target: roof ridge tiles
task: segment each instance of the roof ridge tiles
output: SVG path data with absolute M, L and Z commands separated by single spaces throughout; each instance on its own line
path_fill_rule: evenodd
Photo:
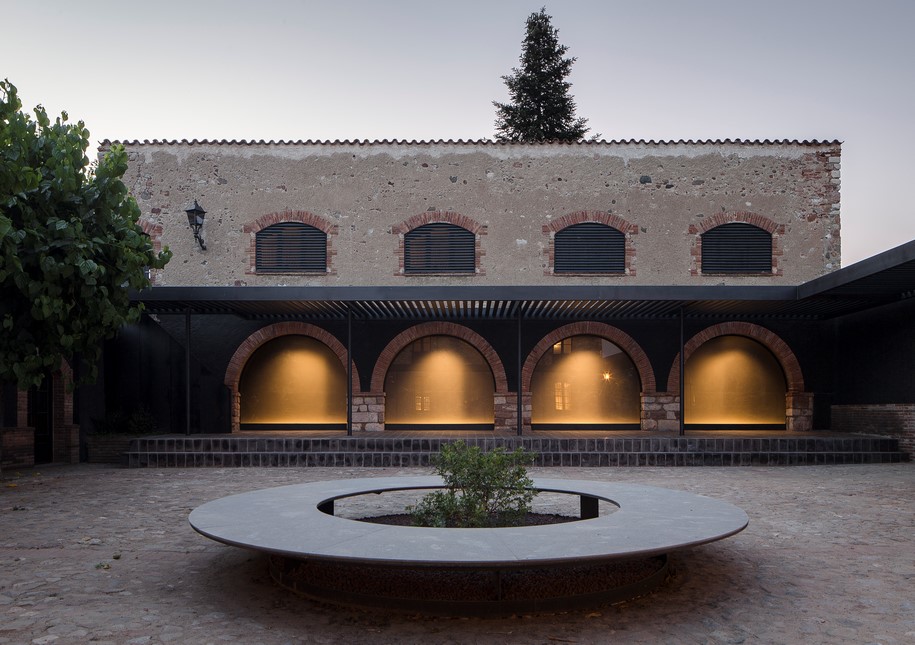
M 504 142 L 491 139 L 438 139 L 432 140 L 380 139 L 288 140 L 284 139 L 276 140 L 219 139 L 215 140 L 194 138 L 190 140 L 184 139 L 140 139 L 116 140 L 105 139 L 100 142 L 101 147 L 109 147 L 114 144 L 134 146 L 143 145 L 164 145 L 168 146 L 189 145 L 220 145 L 263 146 L 278 145 L 349 146 L 396 145 L 413 146 L 448 145 L 481 146 L 485 145 L 500 146 L 546 145 L 559 146 L 626 145 L 650 145 L 655 146 L 680 145 L 841 145 L 841 140 L 755 139 L 728 138 L 722 139 L 688 139 L 666 140 L 644 139 L 624 139 L 577 141 L 571 142 L 549 141 L 531 143 L 515 142 Z

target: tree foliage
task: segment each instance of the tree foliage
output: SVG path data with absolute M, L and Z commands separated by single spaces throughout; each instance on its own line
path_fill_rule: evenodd
M 443 446 L 436 460 L 436 472 L 443 478 L 446 489 L 426 494 L 417 506 L 409 508 L 414 524 L 419 526 L 467 528 L 516 525 L 530 510 L 536 491 L 532 488 L 533 482 L 527 474 L 527 467 L 533 463 L 534 455 L 519 447 L 511 453 L 500 447 L 484 454 L 477 446 L 469 447 L 462 440 Z
M 116 145 L 93 169 L 86 155 L 90 136 L 82 121 L 72 125 L 65 112 L 52 123 L 43 107 L 34 108 L 35 119 L 22 111 L 16 88 L 7 80 L 0 83 L 0 381 L 15 382 L 21 390 L 40 383 L 45 373 L 58 368 L 63 358 L 73 366 L 77 356 L 87 368 L 83 380 L 93 380 L 102 349 L 102 341 L 113 336 L 122 325 L 139 319 L 140 307 L 129 302 L 128 288 L 139 289 L 149 286 L 146 268 L 163 268 L 171 252 L 154 253 L 151 241 L 137 224 L 140 210 L 121 179 L 128 166 L 125 149 Z
M 495 124 L 497 140 L 509 142 L 580 141 L 588 131 L 587 119 L 575 117 L 575 102 L 570 93 L 571 84 L 566 80 L 576 59 L 564 57 L 568 47 L 558 43 L 558 30 L 552 26 L 551 19 L 543 7 L 539 12 L 530 14 L 526 23 L 526 35 L 522 44 L 521 67 L 512 69 L 512 74 L 501 77 L 509 89 L 510 103 L 493 102 L 498 111 Z

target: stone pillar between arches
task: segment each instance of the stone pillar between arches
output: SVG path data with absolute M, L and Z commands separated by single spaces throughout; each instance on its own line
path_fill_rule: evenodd
M 679 413 L 680 399 L 679 394 L 667 392 L 641 392 L 640 397 L 640 422 L 641 430 L 652 431 L 679 431 Z

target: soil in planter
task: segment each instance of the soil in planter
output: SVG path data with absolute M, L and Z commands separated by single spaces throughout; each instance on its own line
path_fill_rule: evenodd
M 528 513 L 517 526 L 532 526 L 556 524 L 579 521 L 580 518 L 564 515 L 537 513 Z M 359 521 L 381 524 L 400 526 L 412 526 L 412 517 L 408 514 L 391 514 L 378 516 L 358 518 Z

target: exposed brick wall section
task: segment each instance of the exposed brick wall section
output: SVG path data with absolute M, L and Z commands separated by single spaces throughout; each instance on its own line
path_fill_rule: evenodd
M 62 362 L 60 370 L 52 376 L 53 457 L 55 462 L 70 463 L 70 464 L 79 463 L 79 426 L 73 423 L 73 393 L 68 386 L 73 382 L 72 370 L 66 362 Z
M 656 389 L 654 372 L 647 355 L 637 342 L 631 336 L 617 328 L 600 322 L 578 322 L 568 324 L 554 330 L 545 336 L 537 343 L 528 356 L 522 368 L 522 390 L 525 394 L 530 392 L 532 376 L 537 364 L 542 356 L 556 343 L 564 339 L 578 335 L 588 335 L 601 337 L 617 345 L 628 355 L 635 365 L 639 374 L 642 391 L 654 393 Z
M 248 257 L 247 274 L 256 274 L 256 236 L 258 232 L 268 227 L 279 223 L 290 222 L 299 222 L 316 228 L 324 232 L 327 236 L 326 253 L 326 275 L 332 275 L 336 273 L 332 260 L 336 253 L 333 242 L 335 236 L 338 232 L 338 226 L 315 214 L 305 211 L 288 211 L 276 212 L 262 215 L 253 221 L 243 224 L 243 232 L 249 234 L 249 239 L 247 253 Z
M 618 216 L 604 211 L 580 211 L 568 214 L 558 218 L 543 226 L 542 231 L 548 238 L 548 246 L 545 251 L 547 263 L 544 275 L 554 275 L 555 259 L 555 234 L 560 231 L 570 226 L 583 223 L 600 223 L 611 227 L 623 233 L 625 237 L 625 266 L 623 276 L 636 276 L 635 264 L 636 252 L 631 238 L 639 232 L 638 225 L 633 224 Z M 606 274 L 610 276 L 615 274 Z
M 0 427 L 0 467 L 5 466 L 30 466 L 34 464 L 34 429 L 27 426 L 28 418 L 28 391 L 17 390 L 16 403 L 16 425 L 11 427 Z
M 28 392 L 25 390 L 17 390 L 17 427 L 26 427 L 28 422 Z
M 34 428 L 21 426 L 0 428 L 0 467 L 8 466 L 21 467 L 34 465 Z
M 679 430 L 679 394 L 665 393 L 641 393 L 641 430 L 674 431 Z
M 414 341 L 427 336 L 442 335 L 455 337 L 467 342 L 480 352 L 489 365 L 494 377 L 495 392 L 499 394 L 507 393 L 507 379 L 503 363 L 497 353 L 488 342 L 481 336 L 467 327 L 449 322 L 438 321 L 419 324 L 406 330 L 391 340 L 380 354 L 372 374 L 371 387 L 372 392 L 384 392 L 384 381 L 391 364 L 398 354 L 407 346 Z
M 702 259 L 701 242 L 701 237 L 705 232 L 722 225 L 736 222 L 747 223 L 767 231 L 772 237 L 772 276 L 783 276 L 783 268 L 779 266 L 779 259 L 783 254 L 780 238 L 785 234 L 786 228 L 784 224 L 779 224 L 762 215 L 749 212 L 737 212 L 735 213 L 721 213 L 705 218 L 697 225 L 690 225 L 687 232 L 692 236 L 690 252 L 691 257 L 690 266 L 690 274 L 696 276 L 701 274 Z
M 898 440 L 902 450 L 910 454 L 915 454 L 915 404 L 859 404 L 857 405 L 832 405 L 831 410 L 831 430 L 835 432 L 850 433 L 861 433 L 892 437 Z
M 353 402 L 352 426 L 354 432 L 371 431 L 384 431 L 385 415 L 385 392 L 373 392 L 371 393 L 362 393 L 358 396 L 354 395 Z
M 245 364 L 252 354 L 263 344 L 278 337 L 289 335 L 301 335 L 313 338 L 328 346 L 339 358 L 345 370 L 347 362 L 347 351 L 345 346 L 331 334 L 322 328 L 306 323 L 290 321 L 266 326 L 253 333 L 239 345 L 229 362 L 224 379 L 225 385 L 229 387 L 231 392 L 232 420 L 232 433 L 240 430 L 240 402 L 239 381 Z M 361 389 L 355 362 L 352 364 L 352 388 L 354 398 Z
M 161 239 L 163 228 L 161 224 L 155 223 L 145 219 L 141 219 L 137 222 L 144 234 L 150 237 L 154 253 L 160 253 L 162 249 Z M 157 281 L 157 277 L 158 269 L 150 269 L 150 283 L 154 285 Z
M 689 360 L 692 353 L 707 341 L 720 336 L 731 335 L 748 337 L 759 342 L 769 350 L 779 362 L 787 382 L 786 405 L 786 430 L 800 432 L 812 429 L 813 401 L 813 394 L 805 391 L 804 380 L 799 362 L 790 347 L 775 333 L 759 325 L 745 322 L 727 322 L 708 327 L 691 338 L 684 345 L 684 362 Z M 668 393 L 678 393 L 680 385 L 679 352 L 674 359 L 668 378 Z
M 840 209 L 841 162 L 841 148 L 837 146 L 833 148 L 804 154 L 801 175 L 803 181 L 800 186 L 800 191 L 809 206 L 794 217 L 802 224 L 825 223 L 827 231 L 822 241 L 823 265 L 827 270 L 839 269 L 841 264 Z
M 482 236 L 486 234 L 488 229 L 486 225 L 464 215 L 448 211 L 428 211 L 412 217 L 398 224 L 391 227 L 391 233 L 398 236 L 398 246 L 396 252 L 398 263 L 397 269 L 394 273 L 395 276 L 406 276 L 404 269 L 404 253 L 405 235 L 412 230 L 421 226 L 432 223 L 446 223 L 458 226 L 473 233 L 475 237 L 474 248 L 474 257 L 475 275 L 485 275 L 485 271 L 480 262 L 485 253 L 482 247 Z M 426 276 L 436 274 L 422 274 Z

